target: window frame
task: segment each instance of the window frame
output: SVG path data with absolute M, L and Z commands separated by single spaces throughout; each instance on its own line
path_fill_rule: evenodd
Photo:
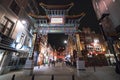
M 13 12 L 18 16 L 20 12 L 21 8 L 20 7 L 16 1 L 17 0 L 14 0 L 10 3 L 9 8 L 12 12 Z
M 1 19 L 0 24 L 2 25 L 1 30 L 1 31 L 4 35 L 9 36 L 13 28 L 14 24 L 10 19 L 5 16 Z

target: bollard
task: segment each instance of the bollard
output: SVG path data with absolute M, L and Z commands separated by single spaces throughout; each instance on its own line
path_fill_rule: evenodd
M 54 80 L 54 75 L 52 75 L 51 80 Z
M 94 72 L 96 72 L 96 68 L 94 64 L 94 68 L 93 66 L 94 70 Z
M 15 80 L 15 74 L 13 75 L 11 80 Z
M 32 76 L 32 80 L 34 80 L 34 73 Z
M 75 80 L 74 75 L 72 75 L 72 80 Z

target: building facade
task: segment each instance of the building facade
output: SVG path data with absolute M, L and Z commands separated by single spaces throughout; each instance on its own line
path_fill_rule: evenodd
M 81 32 L 77 33 L 79 36 L 79 44 L 81 53 L 86 63 L 85 65 L 88 66 L 93 66 L 94 61 L 96 61 L 95 64 L 97 66 L 103 66 L 108 65 L 107 56 L 106 57 L 107 51 L 107 47 L 103 36 L 99 34 L 97 34 L 93 31 L 90 31 L 92 30 L 88 27 L 84 27 Z
M 0 0 L 0 74 L 2 74 L 14 69 L 18 69 L 22 68 L 25 63 L 25 59 L 26 60 L 28 56 L 31 56 L 32 49 L 33 51 L 32 42 L 32 37 L 33 39 L 32 30 L 34 29 L 34 25 L 33 25 L 32 21 L 28 15 L 29 12 L 36 13 L 38 13 L 37 8 L 33 9 L 30 5 L 31 4 L 33 4 L 36 8 L 35 1 L 31 0 L 32 1 L 26 0 L 8 0 L 10 1 L 4 0 Z
M 102 26 L 105 33 L 105 35 L 106 35 L 113 40 L 114 43 L 113 44 L 115 52 L 118 57 L 116 58 L 120 59 L 119 57 L 120 53 L 120 49 L 119 47 L 120 43 L 119 45 L 120 39 L 120 14 L 119 16 L 120 12 L 119 10 L 120 6 L 120 0 L 92 0 L 93 6 L 98 19 L 100 22 Z M 112 54 L 113 49 L 112 51 L 110 51 Z

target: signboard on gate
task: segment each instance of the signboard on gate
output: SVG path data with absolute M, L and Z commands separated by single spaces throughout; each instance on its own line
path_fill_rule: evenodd
M 50 22 L 52 24 L 64 24 L 64 18 L 62 17 L 51 17 Z

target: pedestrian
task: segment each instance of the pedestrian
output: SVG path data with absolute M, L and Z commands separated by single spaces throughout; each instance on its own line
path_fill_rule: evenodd
M 49 62 L 48 66 L 50 66 L 52 62 L 51 58 L 50 60 L 49 58 Z
M 52 63 L 55 67 L 55 61 L 53 59 Z

